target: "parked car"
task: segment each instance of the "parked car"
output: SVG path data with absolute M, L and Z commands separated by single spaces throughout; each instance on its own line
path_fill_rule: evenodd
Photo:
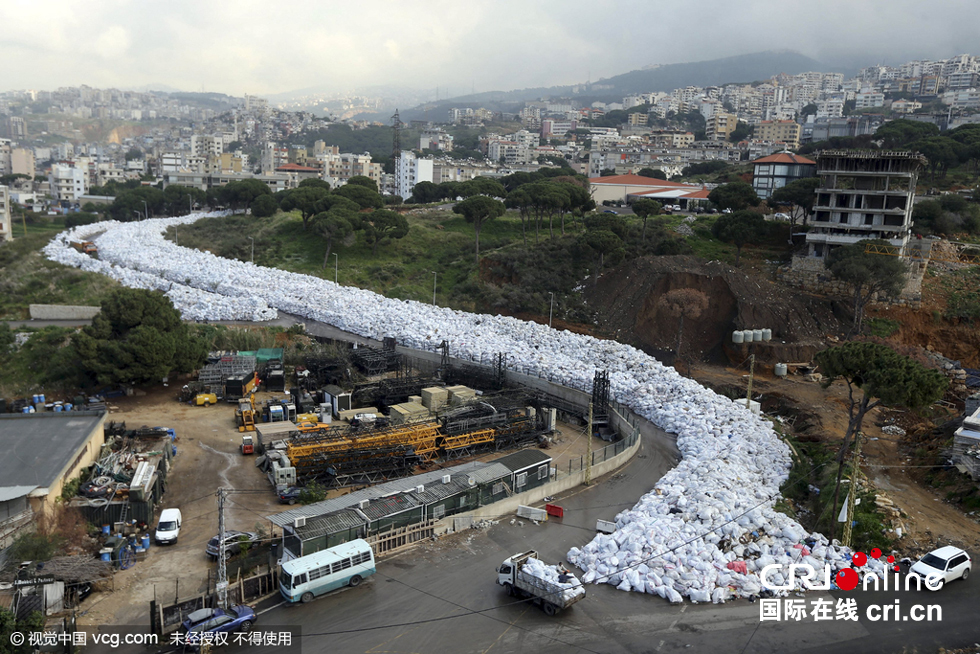
M 777 220 L 789 221 L 790 220 L 790 216 L 788 214 L 784 213 L 777 213 L 775 214 L 774 215 L 774 219 Z
M 175 544 L 178 538 L 182 520 L 182 516 L 180 510 L 175 508 L 165 509 L 161 512 L 159 521 L 154 534 L 154 539 L 157 544 Z
M 292 486 L 278 492 L 279 503 L 292 505 L 296 503 L 304 490 L 303 487 Z
M 917 576 L 923 580 L 923 585 L 931 590 L 940 590 L 947 582 L 959 579 L 966 580 L 971 572 L 972 564 L 970 556 L 962 549 L 951 546 L 944 546 L 925 555 L 917 562 L 910 567 L 909 574 Z M 925 583 L 928 579 L 937 579 L 930 587 Z
M 729 208 L 726 208 L 722 210 L 723 215 L 724 214 L 731 214 L 732 212 L 733 211 Z
M 244 541 L 250 547 L 255 544 L 259 537 L 255 532 L 245 532 L 234 530 L 225 531 L 224 549 L 226 557 L 234 556 L 241 551 L 241 545 Z M 209 557 L 213 559 L 217 559 L 219 552 L 218 547 L 219 535 L 216 535 L 208 541 L 206 548 L 206 552 Z
M 613 210 L 604 210 L 603 213 L 605 214 L 609 214 L 618 215 L 618 212 L 617 212 Z
M 200 634 L 205 633 L 238 632 L 249 632 L 257 617 L 254 608 L 247 605 L 238 605 L 228 609 L 212 608 L 203 608 L 190 613 L 182 623 L 181 628 L 185 635 L 185 640 L 192 650 L 195 646 L 200 640 Z

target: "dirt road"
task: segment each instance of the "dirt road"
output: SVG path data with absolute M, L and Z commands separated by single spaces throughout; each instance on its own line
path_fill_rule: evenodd
M 911 532 L 904 537 L 910 547 L 921 549 L 939 541 L 973 549 L 980 547 L 980 515 L 968 516 L 956 507 L 945 502 L 942 496 L 930 488 L 924 487 L 908 476 L 906 457 L 902 454 L 899 436 L 883 433 L 879 424 L 893 418 L 892 412 L 884 415 L 881 410 L 873 410 L 864 420 L 863 472 L 870 481 L 910 518 L 905 521 Z M 805 381 L 802 376 L 790 376 L 784 379 L 759 373 L 753 379 L 753 396 L 762 395 L 763 411 L 769 411 L 779 407 L 792 413 L 794 409 L 799 412 L 797 420 L 812 425 L 807 433 L 826 442 L 839 442 L 847 427 L 847 401 L 846 386 L 839 381 L 825 390 L 818 383 Z M 697 364 L 693 370 L 693 378 L 714 388 L 736 387 L 742 390 L 743 396 L 747 386 L 747 370 Z

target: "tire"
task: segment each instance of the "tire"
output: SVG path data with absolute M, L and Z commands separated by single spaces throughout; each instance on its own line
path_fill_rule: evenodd
M 558 609 L 555 605 L 550 602 L 544 602 L 542 607 L 546 615 L 550 616 L 554 616 L 558 613 Z
M 290 505 L 294 505 L 296 502 L 295 498 L 291 498 L 288 500 L 288 504 Z
M 508 596 L 513 597 L 515 594 L 513 585 L 509 583 L 505 583 L 504 585 L 506 592 Z
M 970 572 L 970 568 L 965 568 L 961 576 L 961 579 L 965 581 L 966 580 L 968 579 Z
M 204 403 L 205 408 L 210 406 L 210 401 L 206 400 Z
M 938 583 L 934 589 L 931 590 L 937 591 L 941 590 L 944 586 L 945 584 L 945 580 L 939 579 Z
M 355 575 L 350 578 L 349 582 L 349 586 L 353 588 L 361 584 L 362 578 L 360 575 Z
M 250 631 L 252 626 L 252 622 L 248 620 L 247 620 L 242 623 L 240 627 L 240 631 L 244 632 L 248 632 Z
M 306 603 L 308 603 L 314 599 L 314 596 L 312 592 L 305 592 L 301 597 L 301 602 Z

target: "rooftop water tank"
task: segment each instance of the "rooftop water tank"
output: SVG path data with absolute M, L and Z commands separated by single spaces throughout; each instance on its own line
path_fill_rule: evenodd
M 785 377 L 788 372 L 787 363 L 776 363 L 774 368 L 774 372 L 777 377 Z
M 737 330 L 732 333 L 732 339 L 733 343 L 740 344 L 744 342 L 744 335 L 743 331 Z

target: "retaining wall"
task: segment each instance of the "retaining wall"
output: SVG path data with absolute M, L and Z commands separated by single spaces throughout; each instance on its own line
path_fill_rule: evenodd
M 101 307 L 85 306 L 59 305 L 33 304 L 29 304 L 29 310 L 31 319 L 44 320 L 91 320 L 101 311 Z

